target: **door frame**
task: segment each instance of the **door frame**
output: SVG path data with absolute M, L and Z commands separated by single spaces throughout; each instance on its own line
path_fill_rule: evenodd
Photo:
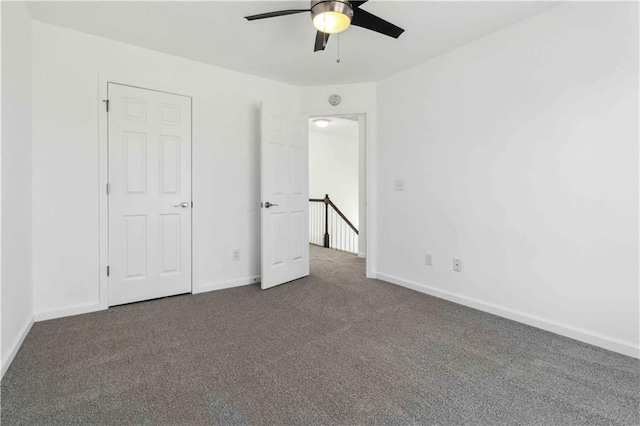
M 358 134 L 359 142 L 359 164 L 364 164 L 365 170 L 364 194 L 365 198 L 365 245 L 366 249 L 365 256 L 365 269 L 367 278 L 377 278 L 376 224 L 377 186 L 376 182 L 377 166 L 377 152 L 375 144 L 373 113 L 365 109 L 347 110 L 349 109 L 338 111 L 312 111 L 308 113 L 310 120 L 322 117 L 328 117 L 359 116 L 359 130 Z M 364 150 L 364 158 L 361 158 L 362 150 Z
M 191 169 L 190 173 L 191 183 L 191 198 L 193 202 L 194 185 L 193 174 L 194 142 L 193 123 L 193 114 L 194 94 L 179 88 L 170 87 L 152 82 L 139 80 L 122 76 L 116 76 L 99 73 L 98 77 L 99 83 L 98 87 L 99 119 L 99 181 L 98 187 L 99 201 L 99 236 L 98 240 L 99 250 L 99 309 L 104 310 L 109 308 L 109 278 L 106 273 L 109 262 L 109 200 L 106 192 L 109 168 L 108 160 L 109 156 L 108 143 L 108 117 L 104 100 L 107 99 L 109 83 L 117 84 L 147 90 L 189 97 L 191 101 L 190 123 L 191 127 Z M 191 270 L 191 293 L 194 294 L 194 283 L 197 282 L 194 273 L 193 263 L 194 255 L 194 215 L 193 208 L 191 208 L 191 262 L 189 266 Z

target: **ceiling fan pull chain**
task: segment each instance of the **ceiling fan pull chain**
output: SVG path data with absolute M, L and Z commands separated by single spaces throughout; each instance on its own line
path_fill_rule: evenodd
M 340 35 L 338 32 L 337 37 L 337 63 L 340 63 Z

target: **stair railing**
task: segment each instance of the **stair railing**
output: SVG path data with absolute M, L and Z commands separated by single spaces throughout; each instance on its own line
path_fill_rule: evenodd
M 333 202 L 327 193 L 323 199 L 309 199 L 310 204 L 309 213 L 309 222 L 310 226 L 309 233 L 309 242 L 312 244 L 357 254 L 358 252 L 358 230 Z

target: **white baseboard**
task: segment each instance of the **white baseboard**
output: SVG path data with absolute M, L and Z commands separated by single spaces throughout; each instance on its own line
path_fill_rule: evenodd
M 253 276 L 239 279 L 206 284 L 201 285 L 196 289 L 193 290 L 193 294 L 198 294 L 207 292 L 217 290 L 227 289 L 241 286 L 253 284 L 260 282 L 261 276 Z
M 366 254 L 364 253 L 359 253 L 358 252 L 357 257 L 362 258 L 366 258 Z
M 28 334 L 32 327 L 34 323 L 34 318 L 32 315 L 27 322 L 23 326 L 14 340 L 6 354 L 2 357 L 1 364 L 1 371 L 0 378 L 2 378 L 14 359 L 24 340 Z
M 90 303 L 63 308 L 44 311 L 38 312 L 35 315 L 35 320 L 36 322 L 59 318 L 76 315 L 99 311 L 104 309 L 100 307 L 100 303 Z
M 477 299 L 442 290 L 426 285 L 377 272 L 378 279 L 456 303 L 519 322 L 606 349 L 636 358 L 640 358 L 640 348 L 631 342 L 623 340 L 567 325 L 515 310 L 484 302 Z

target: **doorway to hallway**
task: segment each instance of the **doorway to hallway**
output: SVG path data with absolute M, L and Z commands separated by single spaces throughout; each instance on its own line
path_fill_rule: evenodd
M 364 115 L 346 115 L 313 117 L 309 119 L 309 244 L 350 253 L 365 258 L 366 254 L 366 188 Z

